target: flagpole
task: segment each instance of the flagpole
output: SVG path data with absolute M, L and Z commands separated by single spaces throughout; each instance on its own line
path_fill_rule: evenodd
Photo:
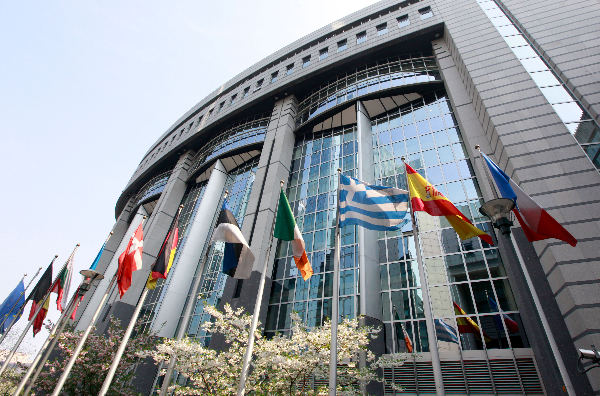
M 64 328 L 66 323 L 65 316 L 71 309 L 74 301 L 74 295 L 61 314 L 58 320 L 51 330 L 43 345 L 30 365 L 26 373 L 22 379 L 13 395 L 18 395 L 24 387 L 27 381 L 41 360 L 42 367 L 54 346 L 48 347 L 55 340 L 54 335 L 58 336 Z M 74 255 L 80 245 L 78 242 L 66 261 L 65 266 L 68 266 L 69 262 L 72 262 Z M 60 281 L 58 277 L 61 274 L 59 273 L 51 289 L 52 290 L 57 281 Z
M 30 365 L 28 370 L 16 389 L 13 394 L 13 396 L 19 395 L 25 386 L 25 385 L 31 376 L 31 380 L 23 393 L 24 395 L 28 395 L 32 387 L 43 368 L 58 340 L 59 335 L 61 334 L 68 322 L 68 317 L 74 307 L 75 295 L 73 295 L 69 303 L 50 333 L 35 359 Z
M 50 287 L 44 296 L 41 300 L 41 304 L 38 305 L 33 315 L 14 346 L 13 347 L 10 352 L 0 369 L 0 375 L 2 375 L 6 369 L 10 361 L 16 352 L 16 351 L 22 342 L 27 332 L 32 325 L 36 318 L 39 313 L 44 306 L 46 302 L 50 297 L 50 294 L 54 283 L 53 281 Z M 56 254 L 50 265 L 52 265 L 58 256 Z
M 341 242 L 339 221 L 340 215 L 339 210 L 340 188 L 341 169 L 338 168 L 337 204 L 336 215 L 335 241 L 334 254 L 333 283 L 332 309 L 331 320 L 330 362 L 329 366 L 329 396 L 336 396 L 337 380 L 337 332 L 338 324 L 339 292 L 339 267 Z
M 248 337 L 248 342 L 245 354 L 237 391 L 237 396 L 242 396 L 244 393 L 247 376 L 253 351 L 254 341 L 254 334 L 257 328 L 260 311 L 262 303 L 266 273 L 268 269 L 269 259 L 273 243 L 273 236 L 279 204 L 279 198 L 276 203 L 270 236 L 271 234 L 271 242 L 269 245 L 262 270 L 251 325 L 250 331 Z M 283 188 L 284 184 L 284 180 L 280 180 L 280 187 Z
M 79 342 L 75 350 L 63 372 L 52 394 L 58 396 L 64 385 L 76 360 L 78 357 L 101 311 L 114 283 L 117 280 L 118 268 L 110 282 L 100 302 L 97 307 L 91 320 L 79 341 Z M 148 290 L 144 287 L 144 300 Z M 143 223 L 147 216 L 144 216 L 141 222 L 143 228 Z M 132 328 L 131 323 L 135 324 L 135 319 L 129 324 Z M 136 311 L 139 315 L 139 311 L 136 306 Z M 124 339 L 124 343 L 126 344 L 126 340 Z M 91 283 L 94 279 L 89 282 Z
M 35 275 L 31 279 L 27 285 L 21 293 L 20 292 L 19 298 L 24 295 L 27 290 L 39 273 L 43 267 L 39 267 Z M 13 319 L 8 327 L 4 332 L 4 333 L 0 339 L 0 345 L 14 324 L 18 319 L 16 315 Z M 6 317 L 2 321 L 0 324 L 1 329 L 8 318 L 13 309 L 18 303 L 18 301 L 14 303 Z M 26 303 L 19 309 L 22 313 L 23 309 Z M 22 280 L 28 275 L 25 273 Z M 58 256 L 56 254 L 55 258 Z
M 182 322 L 179 325 L 175 339 L 177 340 L 181 340 L 185 334 L 191 318 L 192 311 L 195 306 L 195 296 L 196 296 L 201 283 L 201 274 L 195 277 L 190 296 L 192 297 L 186 300 Z M 161 396 L 166 396 L 168 390 L 176 363 L 176 356 L 174 355 L 170 357 L 170 358 L 167 370 L 163 378 L 163 382 L 159 394 Z M 207 245 L 203 260 L 201 261 L 205 267 L 210 251 L 210 241 Z M 227 198 L 228 194 L 228 190 L 225 190 L 223 200 Z M 213 221 L 214 223 L 214 216 Z
M 64 385 L 68 376 L 86 341 L 96 321 L 97 320 L 106 300 L 117 277 L 117 274 L 115 273 L 111 280 L 107 289 L 96 309 L 90 322 L 88 326 L 82 335 L 76 348 L 73 353 L 62 374 L 54 390 L 55 394 L 58 394 Z M 90 280 L 93 281 L 94 279 Z
M 435 332 L 435 325 L 431 308 L 429 296 L 429 289 L 428 282 L 421 254 L 421 248 L 418 235 L 419 231 L 412 205 L 410 194 L 408 202 L 413 228 L 413 236 L 415 244 L 417 260 L 423 291 L 423 304 L 432 361 L 433 371 L 437 395 L 444 396 L 444 388 L 439 353 L 437 345 L 437 340 Z M 405 168 L 405 173 L 408 187 L 410 192 L 410 187 L 408 179 L 408 175 Z M 405 157 L 401 157 L 402 162 L 406 165 Z
M 536 290 L 534 286 L 516 240 L 512 231 L 509 238 L 511 243 L 522 273 L 523 273 L 525 280 L 530 291 L 533 302 L 538 312 L 542 326 L 546 334 L 552 352 L 555 357 L 558 368 L 568 395 L 574 395 L 576 394 L 562 356 L 550 327 L 546 316 L 543 310 Z M 479 152 L 479 156 L 484 168 L 484 172 L 488 177 L 488 181 L 493 192 L 495 198 L 498 198 L 494 185 L 490 181 L 494 179 L 491 177 L 489 169 L 483 158 L 479 145 L 475 145 L 475 149 Z

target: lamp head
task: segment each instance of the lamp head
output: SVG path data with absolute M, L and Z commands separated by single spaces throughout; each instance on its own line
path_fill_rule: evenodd
M 487 217 L 491 220 L 494 227 L 500 229 L 502 233 L 507 235 L 510 234 L 510 227 L 512 226 L 512 222 L 509 217 L 510 213 L 514 209 L 515 205 L 513 200 L 505 198 L 498 198 L 483 203 L 479 209 L 480 213 Z

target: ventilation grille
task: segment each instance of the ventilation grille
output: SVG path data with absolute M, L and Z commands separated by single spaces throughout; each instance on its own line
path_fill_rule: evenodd
M 489 361 L 489 366 L 487 360 L 464 360 L 461 365 L 461 361 L 442 361 L 441 365 L 443 381 L 446 394 L 470 394 L 474 395 L 509 394 L 544 395 L 543 389 L 534 362 L 532 358 L 519 358 L 515 367 L 513 359 L 498 359 Z M 406 361 L 402 366 L 384 369 L 384 376 L 386 383 L 384 389 L 385 395 L 428 395 L 435 394 L 435 384 L 431 362 L 410 362 Z M 390 383 L 403 388 L 402 392 L 395 392 Z

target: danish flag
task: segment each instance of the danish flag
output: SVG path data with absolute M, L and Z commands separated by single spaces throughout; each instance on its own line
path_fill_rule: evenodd
M 143 229 L 142 224 L 140 224 L 131 238 L 124 252 L 119 257 L 118 263 L 117 282 L 121 298 L 131 285 L 133 271 L 138 270 L 142 268 L 143 240 Z

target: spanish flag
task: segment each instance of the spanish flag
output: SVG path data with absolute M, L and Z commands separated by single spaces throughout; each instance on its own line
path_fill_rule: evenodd
M 464 317 L 458 317 L 456 318 L 458 329 L 460 333 L 472 333 L 480 337 L 480 327 L 470 317 L 466 316 Z M 457 303 L 453 302 L 455 314 L 458 315 L 467 315 Z M 482 331 L 485 341 L 488 342 L 491 340 L 484 331 L 483 333 Z
M 462 240 L 469 239 L 476 236 L 493 246 L 493 241 L 489 235 L 476 227 L 441 193 L 411 167 L 405 163 L 412 208 L 413 211 L 424 211 L 433 216 L 444 216 L 455 230 Z
M 147 281 L 147 289 L 153 289 L 156 287 L 157 281 L 160 278 L 166 279 L 168 273 L 173 263 L 178 243 L 178 227 L 179 211 L 172 226 L 164 242 L 158 257 L 154 264 L 152 266 L 151 272 Z
M 291 241 L 292 249 L 292 254 L 296 265 L 305 281 L 309 279 L 313 274 L 313 270 L 305 250 L 305 243 L 303 240 L 302 235 L 296 223 L 289 203 L 282 188 L 280 192 L 280 197 L 275 225 L 274 236 L 280 240 Z

